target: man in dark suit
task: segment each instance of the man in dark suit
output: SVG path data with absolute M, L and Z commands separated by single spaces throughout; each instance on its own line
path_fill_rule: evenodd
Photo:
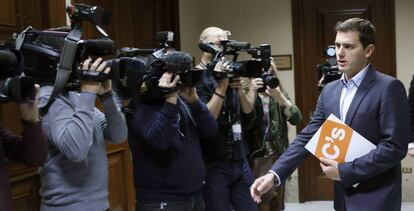
M 251 187 L 251 195 L 256 202 L 261 202 L 260 196 L 266 192 L 274 185 L 280 185 L 310 153 L 304 147 L 318 129 L 331 113 L 338 117 L 360 134 L 378 147 L 365 155 L 350 162 L 340 163 L 321 157 L 321 167 L 326 176 L 334 181 L 335 199 L 334 204 L 335 210 L 362 211 L 392 211 L 401 209 L 401 166 L 400 161 L 406 156 L 408 141 L 408 103 L 404 87 L 401 82 L 394 78 L 383 74 L 376 71 L 369 61 L 375 49 L 375 28 L 368 20 L 353 18 L 337 24 L 336 29 L 337 33 L 335 43 L 339 70 L 344 73 L 341 79 L 327 84 L 320 94 L 315 111 L 308 125 L 300 132 L 284 154 L 278 159 L 267 174 L 257 179 Z

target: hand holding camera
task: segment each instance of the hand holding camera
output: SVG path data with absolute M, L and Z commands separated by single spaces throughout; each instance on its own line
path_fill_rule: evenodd
M 160 87 L 162 89 L 169 89 L 167 90 L 176 89 L 177 84 L 180 79 L 179 75 L 175 75 L 174 79 L 172 81 L 173 73 L 167 72 L 165 72 L 159 80 L 158 87 Z M 166 101 L 172 103 L 172 104 L 176 104 L 177 98 L 177 92 L 176 90 L 172 92 L 169 92 L 165 95 Z
M 249 91 L 252 91 L 257 92 L 257 90 L 262 88 L 264 87 L 264 83 L 262 78 L 253 78 L 252 80 L 251 78 L 250 84 Z
M 109 79 L 101 83 L 96 81 L 90 80 L 81 80 L 81 90 L 84 92 L 90 92 L 98 94 L 102 94 L 107 92 L 112 89 L 111 83 Z M 109 74 L 110 70 L 111 70 L 109 66 L 108 68 L 106 62 L 102 62 L 102 58 L 99 58 L 94 61 L 90 67 L 89 66 L 92 60 L 93 59 L 89 58 L 82 63 L 82 69 L 93 73 L 94 72 L 98 73 L 100 72 L 104 72 L 105 74 Z
M 35 100 L 33 101 L 26 102 L 22 103 L 19 105 L 21 114 L 21 117 L 24 121 L 35 124 L 41 119 L 39 119 L 38 104 L 39 96 L 40 86 L 36 84 L 35 87 Z
M 229 61 L 224 61 L 226 60 L 222 59 L 215 65 L 214 71 L 216 74 L 217 75 L 223 75 L 222 79 L 220 80 L 218 80 L 217 90 L 216 91 L 220 92 L 224 95 L 226 91 L 229 84 L 229 78 L 227 77 L 227 73 L 226 71 L 229 67 Z
M 287 107 L 291 105 L 291 102 L 285 97 L 280 88 L 281 87 L 277 87 L 273 89 L 268 86 L 266 90 L 266 93 L 275 99 L 279 104 Z

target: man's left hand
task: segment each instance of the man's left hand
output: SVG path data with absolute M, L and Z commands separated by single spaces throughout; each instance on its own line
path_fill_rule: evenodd
M 338 164 L 336 161 L 321 157 L 320 160 L 320 165 L 322 169 L 322 170 L 327 177 L 335 181 L 341 181 L 338 168 Z

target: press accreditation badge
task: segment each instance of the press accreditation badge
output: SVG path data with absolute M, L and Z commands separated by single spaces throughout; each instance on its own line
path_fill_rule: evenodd
M 241 139 L 241 124 L 238 122 L 232 125 L 233 136 L 233 140 L 236 141 L 240 141 Z

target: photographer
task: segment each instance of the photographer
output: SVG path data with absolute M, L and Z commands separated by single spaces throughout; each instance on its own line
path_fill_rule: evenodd
M 32 102 L 21 103 L 19 106 L 21 115 L 23 130 L 20 137 L 15 134 L 0 123 L 0 200 L 1 210 L 13 210 L 12 201 L 10 191 L 9 177 L 6 168 L 6 162 L 10 161 L 15 162 L 23 163 L 28 166 L 42 166 L 46 160 L 47 152 L 47 141 L 42 129 L 37 109 L 39 87 L 36 87 L 36 100 Z
M 168 210 L 179 211 L 183 210 L 190 211 L 204 211 L 204 203 L 202 195 L 202 188 L 206 175 L 206 169 L 202 157 L 200 145 L 200 138 L 207 138 L 217 133 L 217 124 L 204 103 L 199 100 L 193 82 L 188 83 L 183 79 L 188 78 L 185 72 L 191 69 L 192 59 L 189 54 L 182 52 L 168 52 L 163 59 L 165 65 L 162 69 L 154 67 L 147 78 L 155 83 L 146 83 L 146 91 L 142 91 L 139 102 L 128 125 L 130 130 L 128 139 L 133 158 L 134 168 L 134 177 L 137 203 L 136 211 Z
M 255 178 L 259 177 L 267 172 L 278 157 L 285 151 L 289 144 L 288 135 L 288 127 L 287 122 L 293 125 L 297 125 L 302 119 L 301 113 L 299 109 L 290 99 L 287 93 L 280 84 L 274 89 L 268 86 L 265 89 L 262 78 L 256 78 L 251 81 L 248 96 L 249 100 L 255 107 L 257 118 L 255 119 L 254 126 L 246 132 L 246 138 L 249 149 L 249 161 Z M 259 205 L 259 211 L 278 211 L 284 209 L 284 185 L 282 185 L 263 196 L 263 201 Z M 277 76 L 276 65 L 272 59 L 269 70 L 273 76 Z
M 95 210 L 99 211 L 109 209 L 108 192 L 108 165 L 105 138 L 113 143 L 120 143 L 127 138 L 127 129 L 124 117 L 113 96 L 111 81 L 97 82 L 86 80 L 81 81 L 80 92 L 70 91 L 65 90 L 58 95 L 48 109 L 47 113 L 43 117 L 43 127 L 47 132 L 49 143 L 48 161 L 40 170 L 42 185 L 40 192 L 42 199 L 41 210 L 45 211 L 54 210 Z M 110 68 L 98 57 L 93 63 L 91 59 L 85 60 L 82 64 L 82 70 L 110 73 Z M 40 106 L 45 105 L 52 93 L 53 86 L 42 86 L 40 94 Z M 95 102 L 97 95 L 103 106 L 104 114 L 95 107 Z
M 243 140 L 241 139 L 243 130 L 251 125 L 245 124 L 254 118 L 254 111 L 243 90 L 240 78 L 232 78 L 231 80 L 227 77 L 220 80 L 216 80 L 209 71 L 206 71 L 201 85 L 197 87 L 201 99 L 206 102 L 209 110 L 216 119 L 219 126 L 219 132 L 214 137 L 203 143 L 202 149 L 207 168 L 207 177 L 204 189 L 204 196 L 207 211 L 213 211 L 217 210 L 224 211 L 233 209 L 237 211 L 245 210 L 250 211 L 258 210 L 256 206 L 249 195 L 249 187 L 253 181 L 253 176 L 246 158 Z M 208 27 L 201 33 L 199 43 L 214 45 L 217 49 L 221 47 L 220 41 L 228 39 L 229 32 L 216 27 Z M 206 69 L 209 62 L 213 60 L 215 56 L 211 53 L 203 51 L 200 64 L 196 68 Z M 229 67 L 227 63 L 222 60 L 217 63 L 214 71 L 224 71 Z

